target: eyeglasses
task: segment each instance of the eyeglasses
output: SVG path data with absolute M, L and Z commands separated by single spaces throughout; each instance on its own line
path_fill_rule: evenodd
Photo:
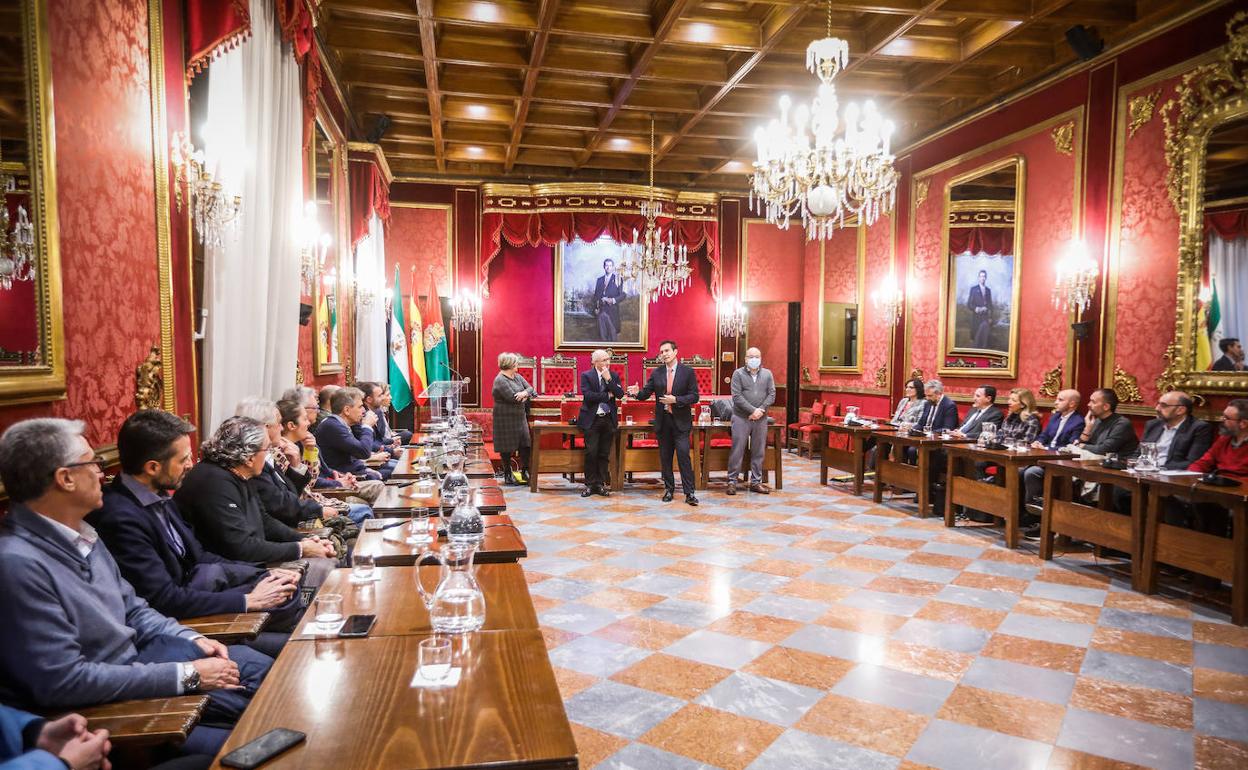
M 106 465 L 106 458 L 100 455 L 96 454 L 90 460 L 74 463 L 67 464 L 61 467 L 68 468 L 66 469 L 94 465 L 101 471 Z

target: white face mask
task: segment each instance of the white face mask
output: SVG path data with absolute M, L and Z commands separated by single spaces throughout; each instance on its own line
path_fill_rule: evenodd
M 756 370 L 761 367 L 761 357 L 751 357 L 746 359 L 746 363 L 748 368 Z

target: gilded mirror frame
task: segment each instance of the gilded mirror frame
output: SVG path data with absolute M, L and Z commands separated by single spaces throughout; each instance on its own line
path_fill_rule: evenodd
M 344 301 L 348 292 L 343 290 L 349 277 L 345 271 L 349 269 L 349 254 L 345 247 L 348 226 L 344 218 L 348 214 L 347 193 L 347 161 L 346 138 L 335 122 L 323 100 L 319 100 L 311 144 L 308 149 L 310 172 L 310 195 L 317 200 L 317 157 L 315 144 L 319 139 L 320 131 L 334 147 L 329 155 L 329 186 L 330 222 L 319 223 L 331 234 L 330 254 L 326 261 L 326 269 L 332 268 L 335 276 L 332 295 L 336 320 L 334 329 L 335 343 L 339 352 L 337 361 L 325 361 L 320 343 L 320 327 L 319 309 L 322 298 L 326 291 L 322 270 L 313 283 L 313 357 L 316 376 L 337 374 L 349 370 L 350 352 L 344 346 L 343 320 L 349 316 Z
M 1176 89 L 1177 100 L 1169 102 L 1162 109 L 1165 126 L 1169 192 L 1179 214 L 1179 239 L 1175 337 L 1165 352 L 1166 367 L 1155 382 L 1159 391 L 1178 389 L 1207 394 L 1220 393 L 1241 395 L 1248 390 L 1248 372 L 1196 370 L 1199 308 L 1205 236 L 1204 223 L 1204 197 L 1207 143 L 1213 132 L 1223 125 L 1248 116 L 1248 79 L 1244 76 L 1248 63 L 1248 14 L 1240 12 L 1229 21 L 1227 27 L 1229 40 L 1217 61 L 1198 68 L 1184 78 Z
M 1021 154 L 1014 154 L 964 172 L 946 181 L 943 192 L 943 212 L 940 244 L 942 249 L 940 282 L 938 336 L 940 343 L 937 374 L 941 376 L 1012 379 L 1017 376 L 1020 326 L 1019 319 L 1023 258 L 1023 245 L 1026 173 L 1026 160 Z M 952 257 L 949 252 L 950 219 L 958 208 L 951 198 L 953 187 L 1011 166 L 1016 170 L 1015 196 L 1012 207 L 1014 218 L 1013 258 L 1014 258 L 1008 352 L 1003 354 L 998 350 L 960 347 L 955 344 L 956 324 L 949 323 L 949 313 L 957 301 L 952 281 Z M 964 356 L 989 360 L 989 366 L 950 366 L 949 360 L 961 361 Z
M 856 293 L 858 332 L 856 339 L 855 366 L 824 365 L 826 341 L 824 333 L 824 315 L 826 276 L 826 240 L 820 240 L 819 286 L 817 318 L 819 348 L 817 369 L 821 373 L 844 374 L 861 374 L 863 370 L 863 359 L 865 348 L 866 315 L 865 311 L 866 287 L 866 248 L 867 228 L 854 217 L 847 220 L 845 229 L 853 227 L 856 232 L 856 256 L 857 264 Z
M 37 363 L 0 368 L 0 404 L 17 404 L 56 400 L 66 397 L 66 377 L 62 300 L 62 279 L 60 266 L 55 161 L 55 153 L 49 36 L 46 0 L 19 0 L 22 14 L 21 33 L 26 44 L 23 56 L 28 109 L 28 129 L 30 197 L 36 244 L 36 296 L 38 319 L 39 346 Z

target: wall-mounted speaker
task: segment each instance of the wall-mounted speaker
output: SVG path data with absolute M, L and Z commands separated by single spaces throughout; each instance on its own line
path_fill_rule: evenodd
M 1104 48 L 1104 42 L 1095 30 L 1082 25 L 1075 25 L 1067 30 L 1065 34 L 1068 43 L 1074 52 L 1083 60 L 1090 60 L 1099 54 Z

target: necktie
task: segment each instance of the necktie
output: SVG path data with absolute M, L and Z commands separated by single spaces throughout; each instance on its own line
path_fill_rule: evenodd
M 597 414 L 600 415 L 604 415 L 609 413 L 608 403 L 605 401 L 599 403 Z M 600 390 L 606 392 L 605 381 L 600 373 L 599 378 Z
M 674 368 L 669 367 L 667 371 L 666 394 L 671 396 L 674 382 Z M 672 411 L 670 403 L 666 408 L 668 412 Z
M 925 424 L 926 428 L 930 429 L 933 425 L 937 408 L 939 402 L 931 403 L 931 407 L 928 414 L 928 418 Z

